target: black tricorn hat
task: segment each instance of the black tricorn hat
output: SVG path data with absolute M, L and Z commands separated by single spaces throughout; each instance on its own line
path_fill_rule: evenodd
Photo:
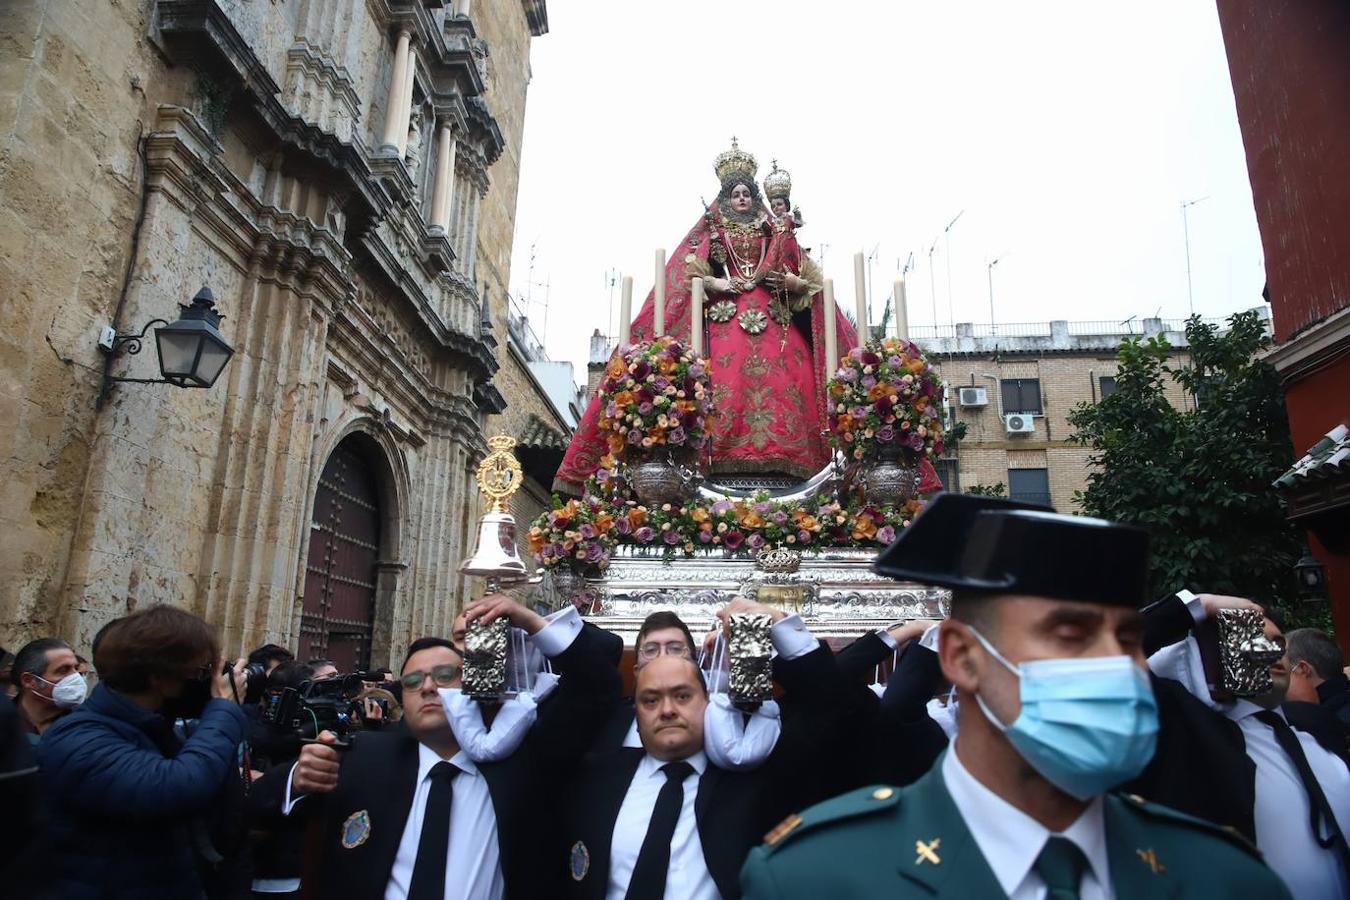
M 1045 507 L 985 497 L 944 493 L 931 500 L 923 511 L 875 561 L 874 570 L 889 577 L 959 590 L 1026 595 L 1139 608 L 1145 603 L 1148 562 L 1148 536 L 1144 530 L 1099 519 L 1058 514 Z

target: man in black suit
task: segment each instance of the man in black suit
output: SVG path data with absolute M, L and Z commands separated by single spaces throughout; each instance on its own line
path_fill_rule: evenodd
M 574 784 L 565 821 L 573 897 L 642 900 L 678 897 L 682 900 L 730 900 L 739 896 L 738 872 L 750 848 L 789 811 L 815 798 L 802 795 L 804 771 L 822 764 L 821 742 L 838 732 L 837 722 L 849 713 L 848 688 L 828 649 L 802 628 L 799 619 L 746 600 L 736 600 L 719 615 L 741 612 L 766 613 L 774 618 L 775 676 L 788 698 L 797 698 L 816 727 L 784 730 L 767 762 L 755 771 L 726 771 L 710 763 L 704 750 L 703 721 L 709 698 L 698 667 L 686 656 L 665 653 L 646 662 L 638 672 L 635 699 L 640 748 L 620 747 L 591 755 Z
M 530 634 L 533 645 L 551 660 L 561 680 L 553 694 L 539 706 L 537 721 L 521 747 L 501 761 L 475 763 L 460 749 L 449 726 L 438 689 L 459 686 L 462 657 L 448 640 L 427 637 L 413 643 L 402 667 L 404 727 L 355 736 L 351 749 L 339 751 L 326 743 L 307 745 L 291 771 L 273 770 L 253 786 L 254 808 L 319 818 L 324 859 L 307 870 L 320 872 L 318 896 L 421 900 L 555 897 L 563 871 L 560 864 L 547 865 L 547 848 L 536 837 L 551 811 L 545 804 L 585 750 L 618 696 L 618 681 L 605 636 L 569 608 L 546 620 L 504 595 L 492 595 L 468 605 L 467 617 L 488 622 L 503 616 Z

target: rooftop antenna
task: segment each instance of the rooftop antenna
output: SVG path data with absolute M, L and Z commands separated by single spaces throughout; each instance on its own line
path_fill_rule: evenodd
M 1191 264 L 1190 259 L 1188 225 L 1188 208 L 1208 199 L 1209 195 L 1204 196 L 1190 201 L 1183 201 L 1180 206 L 1183 217 L 1183 226 L 1185 246 L 1189 314 L 1193 317 L 1194 311 Z
M 1138 317 L 1136 315 L 1132 315 L 1118 324 L 1126 325 L 1128 334 L 1133 334 L 1132 322 Z
M 934 338 L 938 335 L 937 329 L 939 324 L 936 299 L 935 286 L 935 279 L 933 263 L 933 254 L 935 251 L 936 245 L 941 235 L 936 235 L 927 252 L 930 274 L 930 292 L 934 321 Z
M 996 333 L 996 324 L 994 300 L 993 282 L 992 275 L 994 267 L 1000 262 L 1003 256 L 994 259 L 987 264 L 987 268 L 989 295 L 989 300 L 991 319 L 991 333 Z
M 952 295 L 950 256 L 950 232 L 954 226 L 964 213 L 962 209 L 948 224 L 944 230 L 947 278 L 949 309 L 949 315 L 954 333 L 954 299 Z

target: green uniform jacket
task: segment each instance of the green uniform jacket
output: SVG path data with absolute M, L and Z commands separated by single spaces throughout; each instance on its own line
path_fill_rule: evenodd
M 740 876 L 747 900 L 941 897 L 960 898 L 996 898 L 1005 896 L 947 791 L 939 761 L 922 779 L 905 788 L 874 787 L 857 790 L 812 807 L 780 824 L 749 856 Z M 1196 898 L 1241 897 L 1245 900 L 1287 899 L 1291 896 L 1280 878 L 1261 861 L 1258 851 L 1243 839 L 1212 824 L 1132 796 L 1107 795 L 1104 810 L 1110 874 L 1116 898 Z

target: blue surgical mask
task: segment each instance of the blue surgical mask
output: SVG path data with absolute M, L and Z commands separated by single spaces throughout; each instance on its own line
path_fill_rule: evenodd
M 1156 703 L 1146 673 L 1128 656 L 1030 660 L 1014 667 L 985 638 L 972 628 L 972 633 L 995 659 L 1019 677 L 1021 710 L 1015 721 L 1006 725 L 1000 722 L 977 693 L 974 697 L 987 719 L 1004 734 L 1028 764 L 1054 786 L 1083 801 L 1095 797 L 1137 776 L 1153 758 L 1159 726 Z

